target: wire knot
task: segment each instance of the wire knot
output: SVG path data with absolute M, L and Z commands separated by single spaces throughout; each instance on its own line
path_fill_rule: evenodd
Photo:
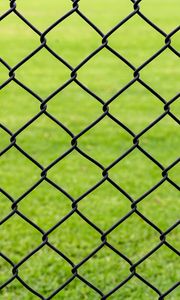
M 73 80 L 75 80 L 77 76 L 76 70 L 74 69 L 71 73 L 70 75 Z
M 166 113 L 170 112 L 170 107 L 169 103 L 166 103 L 164 106 L 164 111 L 168 112 Z
M 77 10 L 79 6 L 78 3 L 80 0 L 71 0 L 73 3 L 73 8 L 75 8 Z
M 11 77 L 11 79 L 15 78 L 15 75 L 13 67 L 9 72 L 9 77 Z
M 12 210 L 16 211 L 18 208 L 18 206 L 16 202 L 14 202 L 11 206 Z
M 72 146 L 76 147 L 77 145 L 77 138 L 75 136 L 73 139 L 72 137 L 71 144 Z
M 10 0 L 10 8 L 15 9 L 16 7 L 16 0 Z
M 10 139 L 10 141 L 13 145 L 14 144 L 16 143 L 16 139 L 15 135 L 12 135 Z
M 139 140 L 137 136 L 135 136 L 133 140 L 133 144 L 137 146 L 139 145 Z
M 16 276 L 18 275 L 18 269 L 16 265 L 12 268 L 12 274 Z
M 47 41 L 44 34 L 43 33 L 40 37 L 40 41 L 43 46 L 45 46 Z
M 109 112 L 109 108 L 108 104 L 105 103 L 102 108 L 103 112 L 109 113 L 107 112 Z
M 137 68 L 134 72 L 134 74 L 133 74 L 135 79 L 138 80 L 140 78 L 140 74 Z
M 43 243 L 47 243 L 48 241 L 48 235 L 45 233 L 42 237 L 42 239 Z
M 139 11 L 140 9 L 139 3 L 143 0 L 132 0 L 133 3 L 134 1 L 134 9 L 135 11 Z
M 43 113 L 44 110 L 44 113 L 47 109 L 47 105 L 45 101 L 43 101 L 40 105 L 40 109 Z

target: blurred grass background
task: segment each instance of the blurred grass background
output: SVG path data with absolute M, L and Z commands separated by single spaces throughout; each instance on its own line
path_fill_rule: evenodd
M 73 14 L 47 34 L 47 44 L 74 67 L 101 44 L 101 39 L 94 30 L 77 15 Z M 104 49 L 78 71 L 79 80 L 106 101 L 132 79 L 133 73 L 123 62 Z M 164 38 L 136 15 L 108 38 L 109 44 L 137 67 L 164 45 Z M 79 132 L 102 114 L 102 107 L 97 101 L 73 83 L 48 102 L 48 111 L 64 124 L 75 134 Z M 45 167 L 70 147 L 70 138 L 64 131 L 43 115 L 17 137 L 17 143 Z M 110 112 L 137 134 L 164 111 L 162 103 L 138 83 L 136 83 L 110 104 Z M 67 263 L 46 246 L 19 268 L 19 275 L 33 288 L 47 297 L 61 284 L 71 276 L 71 269 Z M 132 137 L 107 117 L 79 139 L 78 145 L 84 151 L 106 167 L 132 145 Z M 16 77 L 44 99 L 70 77 L 69 70 L 43 49 L 16 71 Z M 19 210 L 44 230 L 47 230 L 57 222 L 71 210 L 71 202 L 63 195 L 44 181 L 41 185 L 19 203 Z M 161 170 L 136 149 L 109 172 L 110 177 L 136 199 L 161 179 Z M 106 181 L 105 183 L 79 203 L 79 210 L 102 229 L 106 230 L 130 210 L 130 202 Z M 48 172 L 48 177 L 57 183 L 75 198 L 79 196 L 102 178 L 101 170 L 81 156 L 77 152 L 73 152 Z M 100 244 L 100 235 L 77 215 L 73 216 L 49 236 L 49 240 L 76 263 L 81 260 Z M 115 247 L 135 262 L 160 242 L 158 233 L 136 215 L 132 215 L 129 219 L 114 230 L 108 237 L 108 241 Z M 18 18 L 11 14 L 0 23 L 1 57 L 11 66 L 15 65 L 39 45 L 39 37 Z M 13 147 L 0 160 L 0 186 L 16 199 L 39 179 L 40 170 Z M 79 273 L 96 286 L 106 293 L 129 275 L 129 265 L 106 247 L 79 269 Z M 40 110 L 38 101 L 13 82 L 1 90 L 0 97 L 1 108 L 0 115 L 1 122 L 13 132 L 17 130 Z M 1 226 L 0 237 L 1 251 L 16 263 L 41 243 L 41 234 L 15 214 Z M 140 138 L 140 145 L 166 167 L 177 158 L 179 144 L 178 125 L 168 115 Z M 179 191 L 166 182 L 137 205 L 140 211 L 164 231 L 178 220 L 177 204 Z M 178 58 L 168 49 L 141 71 L 141 78 L 159 93 L 168 101 L 178 92 Z M 163 292 L 169 289 L 178 279 L 177 255 L 164 246 L 136 268 L 138 272 Z M 123 0 L 119 1 L 85 0 L 80 2 L 80 10 L 105 33 L 133 10 L 131 1 Z M 65 0 L 37 1 L 33 0 L 29 1 L 17 0 L 17 9 L 42 32 L 62 15 L 71 9 L 72 2 Z M 166 32 L 171 32 L 178 24 L 178 1 L 142 0 L 141 11 Z M 149 288 L 134 277 L 125 286 L 110 297 L 110 299 L 146 300 L 157 299 L 157 295 Z M 63 299 L 99 299 L 98 295 L 77 279 L 53 299 Z M 0 299 L 37 300 L 16 280 L 0 292 Z M 11 267 L 0 257 L 0 285 L 11 276 Z M 0 218 L 4 218 L 11 210 L 11 204 L 1 193 L 0 204 Z M 174 247 L 178 248 L 178 233 L 176 228 L 166 238 Z M 169 173 L 169 177 L 178 184 L 180 177 L 177 164 Z M 8 78 L 8 70 L 0 64 L 0 85 Z M 9 136 L 1 129 L 1 150 L 9 144 Z M 177 117 L 180 110 L 180 104 L 177 100 L 171 106 L 171 110 Z M 8 9 L 9 1 L 0 0 L 0 14 Z M 169 300 L 177 300 L 180 294 L 177 290 L 165 297 Z M 172 39 L 172 45 L 178 50 L 180 45 L 177 34 Z

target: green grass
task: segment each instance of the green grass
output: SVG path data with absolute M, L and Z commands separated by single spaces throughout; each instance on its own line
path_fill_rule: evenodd
M 78 15 L 74 14 L 47 34 L 48 45 L 65 59 L 74 67 L 101 44 L 101 39 Z M 133 73 L 123 62 L 104 49 L 78 71 L 78 79 L 106 101 L 133 78 Z M 101 104 L 73 83 L 49 101 L 47 110 L 71 130 L 76 135 L 103 113 Z M 17 137 L 17 144 L 45 167 L 63 153 L 70 147 L 71 139 L 65 131 L 43 115 Z M 110 104 L 109 109 L 112 114 L 137 134 L 164 112 L 162 103 L 137 82 Z M 135 16 L 108 38 L 110 45 L 133 63 L 137 67 L 164 45 L 164 38 L 138 17 Z M 71 276 L 71 267 L 57 254 L 45 246 L 19 268 L 19 274 L 24 281 L 46 298 Z M 132 145 L 132 136 L 107 117 L 78 139 L 78 147 L 106 167 Z M 45 181 L 19 203 L 18 210 L 46 231 L 71 211 L 71 203 L 69 199 Z M 44 49 L 16 71 L 16 77 L 44 99 L 68 79 L 71 72 Z M 79 210 L 100 228 L 105 231 L 131 210 L 129 200 L 106 181 L 78 204 Z M 154 185 L 162 178 L 160 169 L 136 149 L 109 171 L 109 176 L 135 199 L 139 197 Z M 101 243 L 100 234 L 80 218 L 76 213 L 68 220 L 49 235 L 49 241 L 77 264 Z M 78 152 L 74 151 L 48 171 L 48 177 L 67 191 L 75 199 L 85 192 L 102 178 L 101 170 L 83 157 Z M 159 234 L 138 216 L 134 214 L 107 236 L 108 242 L 131 259 L 134 263 L 159 243 Z M 79 268 L 79 274 L 103 291 L 107 293 L 130 274 L 128 264 L 106 246 Z M 15 149 L 12 148 L 2 156 L 0 164 L 0 186 L 16 200 L 40 178 L 41 170 Z M 0 23 L 1 55 L 12 67 L 39 45 L 39 37 L 14 15 L 11 14 Z M 42 235 L 35 229 L 16 214 L 0 226 L 0 248 L 15 264 L 41 243 Z M 1 122 L 14 133 L 39 111 L 39 102 L 15 83 L 11 82 L 0 93 L 1 110 L 0 115 Z M 177 131 L 179 125 L 167 116 L 140 138 L 140 145 L 166 168 L 178 157 L 179 137 Z M 138 210 L 165 232 L 178 218 L 177 204 L 178 192 L 169 182 L 165 182 L 138 204 Z M 178 91 L 178 58 L 168 49 L 141 71 L 141 78 L 151 86 L 168 102 Z M 177 255 L 163 245 L 158 251 L 137 267 L 137 272 L 164 293 L 178 280 Z M 132 2 L 127 0 L 87 1 L 80 1 L 80 9 L 105 33 L 132 11 Z M 57 19 L 71 8 L 71 1 L 17 0 L 17 9 L 42 32 Z M 178 0 L 152 1 L 143 0 L 141 6 L 142 12 L 169 34 L 177 25 L 178 15 Z M 135 277 L 109 298 L 115 300 L 151 300 L 158 299 L 157 294 Z M 65 289 L 55 296 L 55 300 L 100 299 L 99 295 L 76 278 Z M 38 298 L 26 290 L 18 281 L 15 280 L 0 292 L 0 300 L 34 300 Z M 11 266 L 0 258 L 0 285 L 11 276 Z M 1 194 L 0 203 L 0 220 L 11 212 L 11 202 Z M 167 240 L 178 249 L 178 232 L 177 228 L 167 235 Z M 177 183 L 180 179 L 177 164 L 169 173 L 169 177 Z M 0 147 L 5 148 L 9 143 L 9 136 L 0 129 L 1 140 Z M 8 71 L 0 64 L 0 84 L 8 79 Z M 171 106 L 171 110 L 177 117 L 180 110 L 180 104 L 177 100 Z M 8 0 L 0 0 L 0 14 L 8 8 Z M 167 296 L 166 300 L 177 300 L 180 294 L 177 290 Z M 172 39 L 172 45 L 178 50 L 178 32 Z

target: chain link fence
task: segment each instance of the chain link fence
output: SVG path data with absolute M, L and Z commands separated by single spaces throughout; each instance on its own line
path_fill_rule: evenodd
M 4 59 L 0 58 L 0 63 L 3 64 L 9 73 L 9 77 L 1 86 L 1 90 L 12 81 L 34 97 L 34 100 L 39 101 L 40 105 L 40 111 L 15 132 L 11 132 L 7 127 L 2 124 L 0 125 L 2 130 L 9 135 L 10 142 L 6 148 L 1 151 L 1 156 L 8 152 L 11 148 L 15 148 L 33 164 L 39 168 L 40 174 L 39 180 L 17 199 L 15 199 L 5 190 L 1 188 L 1 192 L 12 204 L 12 211 L 0 221 L 1 226 L 16 214 L 33 227 L 42 235 L 42 240 L 41 244 L 28 254 L 20 261 L 16 264 L 8 257 L 8 253 L 0 253 L 1 258 L 7 262 L 12 269 L 12 275 L 7 281 L 2 283 L 1 290 L 11 285 L 14 280 L 18 280 L 20 284 L 26 288 L 28 293 L 34 294 L 33 299 L 52 299 L 71 283 L 76 278 L 77 278 L 99 295 L 99 299 L 105 299 L 109 298 L 130 281 L 134 277 L 141 281 L 156 293 L 159 300 L 165 299 L 169 295 L 179 286 L 179 282 L 176 283 L 163 293 L 155 286 L 137 271 L 137 267 L 141 264 L 163 246 L 167 247 L 171 251 L 178 257 L 180 252 L 172 244 L 167 241 L 167 237 L 179 224 L 179 220 L 164 232 L 155 224 L 139 211 L 138 204 L 165 182 L 167 182 L 179 191 L 179 185 L 170 178 L 168 172 L 174 168 L 179 162 L 179 158 L 173 162 L 166 168 L 141 146 L 141 137 L 149 130 L 161 121 L 167 115 L 176 123 L 180 123 L 176 115 L 171 112 L 171 105 L 178 100 L 179 95 L 175 95 L 171 100 L 165 101 L 163 97 L 143 80 L 140 75 L 142 70 L 151 62 L 163 53 L 168 48 L 174 55 L 179 57 L 179 53 L 171 44 L 171 38 L 179 31 L 180 27 L 176 28 L 167 34 L 142 13 L 140 5 L 141 0 L 131 0 L 132 4 L 132 12 L 128 15 L 109 31 L 105 35 L 81 10 L 81 1 L 77 0 L 72 1 L 72 8 L 44 31 L 40 32 L 36 27 L 19 12 L 18 7 L 18 1 L 11 0 L 9 9 L 0 17 L 0 21 L 12 14 L 23 21 L 40 39 L 40 45 L 20 61 L 13 67 L 8 64 Z M 77 15 L 85 21 L 96 33 L 102 40 L 102 44 L 74 68 L 48 45 L 46 38 L 50 32 L 73 14 Z M 107 101 L 105 102 L 91 90 L 84 85 L 78 78 L 78 71 L 104 48 L 109 51 L 132 70 L 132 79 Z M 161 36 L 164 37 L 164 46 L 161 48 L 152 56 L 136 68 L 124 57 L 108 44 L 108 38 L 118 29 L 136 15 Z M 102 107 L 102 114 L 84 129 L 75 136 L 68 128 L 51 114 L 48 111 L 48 103 L 59 93 L 68 87 L 71 83 L 75 83 L 88 94 L 90 94 Z M 150 92 L 164 106 L 164 111 L 155 120 L 136 135 L 131 129 L 117 119 L 109 110 L 109 105 L 120 95 L 135 83 L 137 82 Z M 41 294 L 35 290 L 22 279 L 18 272 L 24 263 L 45 246 L 57 253 L 61 258 L 67 262 L 72 271 L 72 276 L 52 293 L 46 298 Z M 36 160 L 18 144 L 18 138 L 31 124 L 39 119 L 44 114 L 51 122 L 55 122 L 71 139 L 71 144 L 68 150 L 54 160 L 46 167 L 43 166 Z M 132 139 L 132 146 L 105 168 L 101 163 L 83 151 L 78 143 L 79 138 L 101 122 L 105 117 L 110 119 L 129 134 Z M 23 199 L 40 185 L 44 181 L 47 182 L 55 189 L 64 194 L 66 198 L 72 202 L 72 207 L 71 211 L 46 232 L 36 224 L 18 209 L 18 205 Z M 16 78 L 16 71 L 34 56 L 44 48 L 57 60 L 57 69 L 59 60 L 69 71 L 70 75 L 68 80 L 45 99 L 42 98 L 26 85 Z M 119 193 L 124 195 L 129 200 L 129 212 L 120 219 L 107 230 L 103 231 L 94 223 L 85 216 L 78 207 L 79 202 L 96 189 L 103 184 L 108 181 Z M 117 164 L 135 150 L 139 151 L 149 160 L 161 170 L 162 176 L 158 182 L 137 199 L 133 199 L 124 189 L 111 178 L 109 171 Z M 92 164 L 96 165 L 102 171 L 102 179 L 94 185 L 76 200 L 60 186 L 55 182 L 48 178 L 48 172 L 58 163 L 73 152 L 77 152 Z M 90 253 L 76 265 L 75 263 L 48 240 L 48 236 L 56 229 L 73 216 L 75 213 L 92 227 L 91 228 L 100 235 L 99 246 Z M 126 224 L 127 219 L 134 214 L 141 218 L 159 234 L 159 243 L 152 249 L 137 261 L 133 262 L 125 255 L 113 246 L 108 240 L 108 235 L 123 223 Z M 109 250 L 129 264 L 129 275 L 116 285 L 106 294 L 95 285 L 79 274 L 78 270 L 100 251 L 106 246 Z

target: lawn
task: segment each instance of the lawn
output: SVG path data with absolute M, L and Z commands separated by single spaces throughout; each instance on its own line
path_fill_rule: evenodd
M 46 233 L 57 223 L 72 210 L 71 200 L 49 181 L 54 182 L 76 200 L 93 186 L 102 180 L 102 169 L 84 157 L 78 151 L 74 150 L 46 172 L 48 180 L 42 181 L 33 191 L 22 198 L 18 205 L 18 210 Z M 133 78 L 133 70 L 109 51 L 105 47 L 77 71 L 77 79 L 105 103 Z M 101 44 L 102 37 L 77 14 L 74 13 L 50 31 L 46 37 L 48 46 L 56 52 L 74 68 Z M 70 148 L 72 138 L 67 132 L 43 113 L 39 118 L 32 123 L 16 137 L 16 144 L 45 168 Z M 53 116 L 76 135 L 103 114 L 102 104 L 79 86 L 76 82 L 73 82 L 47 102 L 47 112 Z M 164 112 L 164 103 L 137 81 L 109 104 L 109 112 L 136 135 Z M 46 299 L 72 275 L 72 266 L 46 244 L 19 267 L 19 275 L 29 286 Z M 164 37 L 144 21 L 137 14 L 108 37 L 108 45 L 129 60 L 136 69 L 164 45 Z M 78 138 L 78 148 L 106 168 L 133 145 L 133 137 L 124 129 L 106 115 L 101 121 L 84 134 Z M 107 180 L 78 202 L 78 210 L 104 233 L 131 210 L 131 201 Z M 44 100 L 70 78 L 71 71 L 44 48 L 15 71 L 15 77 Z M 135 201 L 162 179 L 162 170 L 137 148 L 108 171 L 109 178 L 122 188 Z M 48 241 L 70 259 L 74 264 L 78 264 L 96 248 L 101 244 L 101 234 L 85 221 L 76 212 L 48 235 Z M 160 233 L 134 213 L 107 235 L 108 243 L 129 258 L 132 263 L 136 263 L 160 242 Z M 98 288 L 106 295 L 122 281 L 130 275 L 130 265 L 106 245 L 79 268 L 77 273 Z M 0 157 L 0 187 L 15 200 L 20 199 L 22 195 L 40 179 L 42 170 L 13 146 Z M 40 37 L 12 12 L 0 22 L 0 57 L 13 67 L 36 48 L 40 45 Z M 42 234 L 16 213 L 2 223 L 0 229 L 0 251 L 15 264 L 19 263 L 25 256 L 42 243 Z M 16 83 L 12 81 L 0 90 L 0 122 L 14 134 L 39 111 L 40 102 Z M 172 164 L 178 157 L 179 139 L 178 124 L 167 114 L 158 123 L 139 138 L 139 145 L 144 149 L 165 168 Z M 178 220 L 178 189 L 165 180 L 160 186 L 137 204 L 138 211 L 164 232 Z M 157 92 L 166 101 L 170 101 L 178 92 L 178 56 L 167 48 L 162 54 L 140 71 L 140 78 Z M 136 267 L 136 272 L 158 289 L 164 293 L 178 281 L 178 266 L 177 255 L 164 244 L 153 254 Z M 132 2 L 127 0 L 91 0 L 80 0 L 80 9 L 104 34 L 134 10 Z M 72 8 L 71 0 L 31 1 L 17 0 L 17 10 L 42 32 L 60 17 Z M 143 0 L 140 4 L 142 13 L 168 34 L 178 25 L 178 0 L 167 0 L 163 2 L 159 0 Z M 158 294 L 136 277 L 134 277 L 107 299 L 116 300 L 158 300 Z M 59 300 L 92 300 L 101 299 L 100 295 L 76 277 L 70 284 L 52 299 Z M 0 300 L 33 300 L 40 299 L 23 287 L 16 279 L 0 291 Z M 12 266 L 0 256 L 0 286 L 12 276 Z M 1 191 L 0 200 L 0 220 L 4 219 L 11 211 L 11 202 Z M 174 248 L 179 249 L 178 234 L 178 226 L 167 235 L 166 239 Z M 10 135 L 0 127 L 0 151 L 10 144 Z M 168 171 L 168 177 L 178 185 L 180 181 L 179 164 Z M 0 62 L 0 85 L 9 78 L 9 71 Z M 178 118 L 180 110 L 178 99 L 170 105 L 171 112 Z M 177 32 L 171 39 L 171 44 L 176 50 L 180 49 L 180 42 Z M 168 300 L 177 300 L 180 296 L 180 292 L 176 289 L 164 298 Z M 0 15 L 9 8 L 9 0 L 0 0 Z

